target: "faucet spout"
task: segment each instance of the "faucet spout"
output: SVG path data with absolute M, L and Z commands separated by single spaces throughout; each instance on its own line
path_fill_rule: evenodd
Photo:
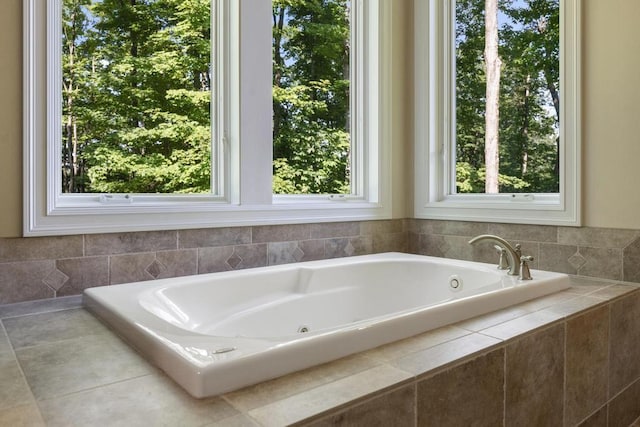
M 508 264 L 508 274 L 518 276 L 520 272 L 520 250 L 517 244 L 515 248 L 504 239 L 498 236 L 486 234 L 477 236 L 470 240 L 468 244 L 474 244 L 483 241 L 491 241 L 497 244 L 501 248 L 503 248 L 506 252 Z

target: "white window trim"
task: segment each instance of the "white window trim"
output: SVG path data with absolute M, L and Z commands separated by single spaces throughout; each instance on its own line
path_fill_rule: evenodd
M 454 129 L 455 112 L 453 108 L 454 50 L 452 26 L 454 22 L 454 0 L 425 0 L 415 2 L 414 40 L 415 52 L 415 121 L 414 135 L 415 141 L 415 218 L 575 226 L 580 226 L 581 167 L 580 128 L 580 0 L 562 0 L 560 13 L 561 29 L 561 50 L 560 67 L 562 100 L 560 137 L 562 142 L 560 150 L 561 169 L 559 194 L 515 194 L 507 193 L 496 195 L 470 194 L 451 194 L 450 180 L 454 179 L 449 155 Z
M 390 0 L 356 0 L 364 25 L 356 26 L 359 36 L 361 68 L 355 67 L 352 76 L 362 96 L 353 97 L 357 113 L 352 126 L 358 142 L 354 151 L 360 156 L 362 169 L 356 171 L 355 195 L 337 196 L 273 196 L 271 192 L 272 156 L 271 133 L 271 74 L 267 73 L 257 76 L 252 70 L 271 68 L 271 27 L 268 19 L 261 19 L 271 14 L 271 3 L 263 0 L 213 0 L 216 5 L 218 64 L 223 68 L 215 87 L 226 95 L 216 108 L 216 128 L 223 131 L 213 136 L 224 163 L 223 174 L 219 178 L 221 196 L 130 195 L 132 199 L 110 198 L 108 203 L 98 195 L 60 195 L 60 179 L 48 179 L 47 170 L 59 173 L 47 152 L 54 138 L 60 138 L 58 125 L 48 127 L 48 123 L 59 123 L 61 99 L 47 98 L 47 87 L 60 87 L 60 72 L 47 72 L 47 55 L 60 55 L 60 47 L 47 46 L 46 40 L 58 38 L 47 37 L 47 30 L 60 26 L 60 20 L 50 17 L 45 8 L 60 10 L 61 0 L 24 0 L 24 236 L 34 236 L 248 225 L 377 219 L 389 218 L 391 214 L 391 156 L 390 141 L 391 127 L 389 102 L 391 98 L 391 37 Z M 223 30 L 237 37 L 222 37 Z M 48 112 L 47 108 L 54 108 L 54 116 Z

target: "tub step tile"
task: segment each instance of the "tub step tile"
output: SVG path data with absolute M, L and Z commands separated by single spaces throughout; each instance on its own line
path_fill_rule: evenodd
M 249 415 L 266 427 L 288 425 L 304 421 L 312 417 L 317 417 L 339 406 L 349 404 L 369 395 L 374 391 L 382 391 L 389 387 L 401 386 L 403 382 L 412 379 L 411 374 L 387 365 L 381 365 L 331 383 L 308 390 L 290 397 L 250 411 Z
M 424 374 L 432 374 L 432 370 L 443 367 L 460 359 L 480 351 L 489 349 L 494 346 L 502 343 L 501 340 L 480 334 L 473 333 L 415 353 L 400 358 L 391 362 L 395 366 L 416 376 Z

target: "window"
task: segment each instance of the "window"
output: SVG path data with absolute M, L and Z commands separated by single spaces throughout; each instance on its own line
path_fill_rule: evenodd
M 211 53 L 212 10 L 209 0 L 186 2 L 131 2 L 64 0 L 62 4 L 62 75 L 61 184 L 61 193 L 136 194 L 221 194 L 215 172 L 224 165 L 216 165 L 220 148 L 213 142 L 218 140 L 215 127 L 216 105 L 211 83 L 217 74 Z
M 285 87 L 294 93 L 305 85 L 315 106 L 322 95 L 326 101 L 316 112 L 312 130 L 287 129 L 297 146 L 289 157 L 277 155 L 283 146 L 281 134 L 274 134 L 274 76 L 284 68 L 302 68 L 304 52 L 282 49 L 286 56 L 273 72 L 273 16 L 280 2 L 218 0 L 113 2 L 109 0 L 25 0 L 25 104 L 25 235 L 43 235 L 312 221 L 387 218 L 390 212 L 386 180 L 381 178 L 390 171 L 384 155 L 388 122 L 384 108 L 389 78 L 384 60 L 389 54 L 389 43 L 380 35 L 390 26 L 383 1 L 319 0 L 302 4 L 317 4 L 315 15 L 301 7 L 285 11 L 286 22 L 291 28 L 284 43 L 304 34 L 304 22 L 328 18 L 320 13 L 343 13 L 342 78 L 331 80 L 321 73 L 302 80 L 290 72 Z M 298 165 L 292 172 L 308 171 L 329 159 L 309 180 L 323 185 L 305 186 L 283 180 L 282 165 L 289 167 L 302 142 L 309 142 L 315 150 L 327 150 L 304 168 Z M 319 113 L 331 105 L 349 106 L 334 115 L 335 127 L 328 127 L 329 118 Z M 323 40 L 319 46 L 327 46 L 332 40 Z
M 274 2 L 273 18 L 274 108 L 273 132 L 274 152 L 274 194 L 351 194 L 351 119 L 350 96 L 351 70 L 350 64 L 351 32 L 351 5 L 349 0 L 326 0 L 314 2 L 291 2 L 282 0 Z
M 416 101 L 415 105 L 416 173 L 415 213 L 418 218 L 452 219 L 501 222 L 579 225 L 579 155 L 579 2 L 574 0 L 520 0 L 509 2 L 486 2 L 482 0 L 448 0 L 443 2 L 416 2 L 415 44 L 416 48 Z M 484 8 L 493 3 L 495 7 L 490 10 Z

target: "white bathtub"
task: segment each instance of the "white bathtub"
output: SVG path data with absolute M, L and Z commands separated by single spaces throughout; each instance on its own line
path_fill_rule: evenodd
M 492 265 L 397 253 L 371 255 L 309 262 L 87 289 L 83 295 L 86 307 L 113 327 L 118 333 L 195 397 L 212 396 L 335 359 L 560 290 L 569 287 L 569 277 L 562 274 L 532 270 L 533 280 L 521 282 Z

